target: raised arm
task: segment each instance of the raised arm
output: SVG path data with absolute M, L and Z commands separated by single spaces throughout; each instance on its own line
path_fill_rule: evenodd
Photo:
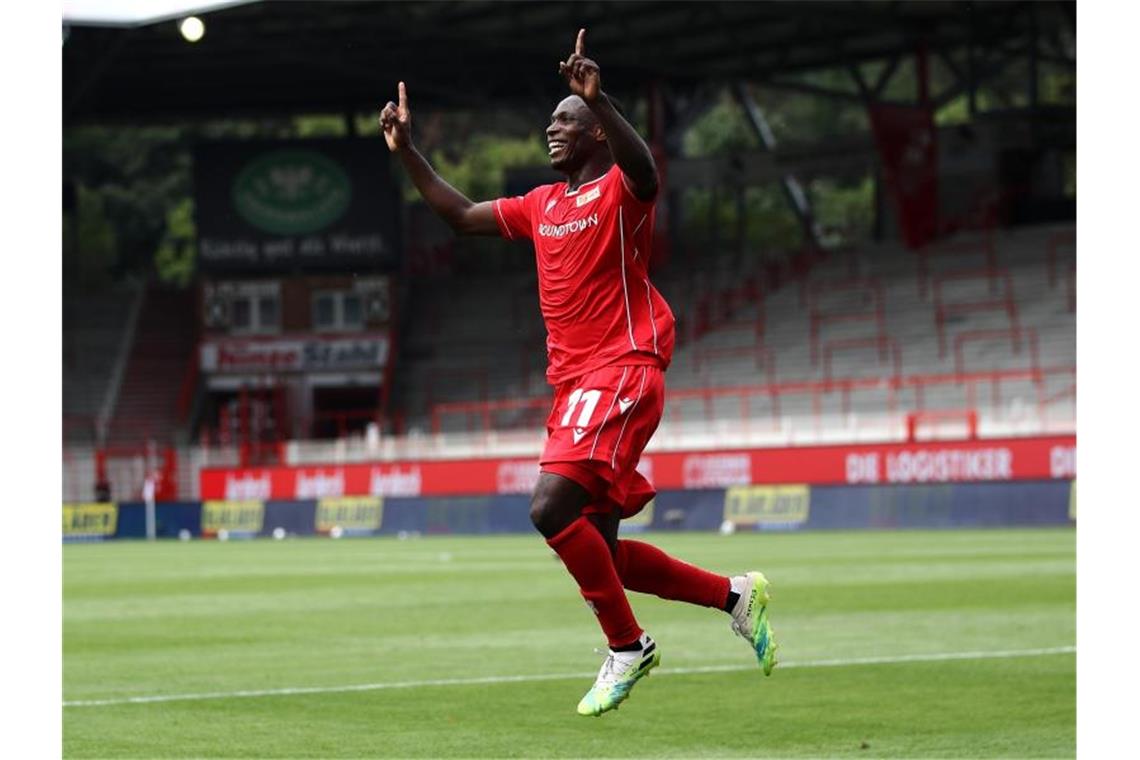
M 380 112 L 379 122 L 390 151 L 398 155 L 411 180 L 427 203 L 458 235 L 500 235 L 491 202 L 473 202 L 441 178 L 414 146 L 411 135 L 411 119 L 405 84 L 401 81 L 398 85 L 398 104 L 389 101 Z
M 599 64 L 585 56 L 585 30 L 580 28 L 575 45 L 575 52 L 558 67 L 566 79 L 572 92 L 582 98 L 595 115 L 606 134 L 607 142 L 614 160 L 631 184 L 634 194 L 641 200 L 652 200 L 656 195 L 659 183 L 656 165 L 651 152 L 638 133 L 614 107 L 601 88 Z

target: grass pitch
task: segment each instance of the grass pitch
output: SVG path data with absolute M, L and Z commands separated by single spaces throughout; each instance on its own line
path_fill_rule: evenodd
M 761 568 L 773 583 L 772 621 L 780 644 L 780 666 L 765 680 L 747 646 L 730 632 L 724 613 L 632 594 L 635 612 L 662 649 L 662 665 L 617 712 L 590 719 L 574 714 L 600 663 L 601 634 L 568 575 L 537 536 L 218 542 L 111 543 L 64 546 L 64 752 L 66 757 L 1071 757 L 1075 755 L 1075 533 L 1059 530 L 750 534 L 648 534 L 644 538 L 689 561 L 726 573 Z

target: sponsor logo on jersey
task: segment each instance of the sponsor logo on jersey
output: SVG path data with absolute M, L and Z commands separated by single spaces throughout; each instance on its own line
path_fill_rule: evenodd
M 546 212 L 549 212 L 552 207 L 557 203 L 557 199 L 553 198 L 547 202 L 545 209 Z
M 576 203 L 577 207 L 581 207 L 599 198 L 601 194 L 601 190 L 599 187 L 595 187 L 588 192 L 577 196 Z
M 569 234 L 581 232 L 599 224 L 599 215 L 595 213 L 584 218 L 570 221 L 558 225 L 544 224 L 540 224 L 538 228 L 539 235 L 543 237 L 549 237 L 560 238 Z

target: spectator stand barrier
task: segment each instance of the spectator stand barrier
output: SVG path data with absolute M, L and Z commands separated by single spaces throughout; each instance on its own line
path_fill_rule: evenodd
M 920 436 L 919 431 L 922 425 L 943 425 L 947 422 L 964 424 L 965 428 L 964 435 L 957 431 L 951 435 L 952 439 L 973 441 L 978 439 L 978 414 L 976 408 L 911 411 L 906 416 L 906 442 L 915 443 L 921 440 L 934 440 L 937 435 Z
M 998 270 L 997 252 L 993 239 L 993 230 L 987 226 L 979 237 L 964 240 L 934 243 L 916 251 L 917 260 L 917 290 L 920 298 L 926 299 L 931 273 L 931 261 L 936 258 L 953 257 L 956 265 L 966 256 L 979 256 L 984 264 L 981 268 L 992 275 Z
M 946 357 L 946 324 L 948 319 L 970 313 L 993 311 L 1003 312 L 1008 318 L 1011 330 L 1020 331 L 1019 320 L 1012 279 L 1009 272 L 1004 269 L 985 269 L 981 270 L 962 270 L 939 273 L 935 275 L 933 284 L 935 319 L 939 345 L 939 357 Z M 945 302 L 943 286 L 952 282 L 967 282 L 983 278 L 987 280 L 990 293 L 993 295 L 995 283 L 1003 284 L 1003 290 L 994 297 L 977 301 Z
M 887 338 L 885 314 L 885 291 L 881 282 L 873 278 L 854 277 L 837 280 L 825 280 L 812 283 L 807 290 L 807 303 L 809 314 L 809 334 L 811 362 L 813 366 L 818 364 L 820 353 L 820 336 L 824 327 L 830 324 L 857 322 L 874 322 L 874 339 L 883 341 Z M 863 303 L 857 307 L 829 307 L 820 301 L 826 296 L 842 293 L 855 293 Z M 886 359 L 885 348 L 881 358 Z
M 436 404 L 448 398 L 453 398 L 457 395 L 456 388 L 466 389 L 463 395 L 475 395 L 477 401 L 485 403 L 488 399 L 488 370 L 481 367 L 444 368 L 433 368 L 428 378 L 426 393 L 426 401 L 428 409 L 434 408 Z
M 897 392 L 901 384 L 902 376 L 902 365 L 901 350 L 894 339 L 884 335 L 879 337 L 846 339 L 829 341 L 823 346 L 823 392 L 838 390 L 841 394 L 842 412 L 846 417 L 851 411 L 850 397 L 852 390 L 858 387 L 853 381 L 854 377 L 844 377 L 837 380 L 832 376 L 832 364 L 834 354 L 839 351 L 850 351 L 858 349 L 873 349 L 878 358 L 880 366 L 889 359 L 890 374 L 885 378 L 881 375 L 874 379 L 877 388 L 885 385 L 888 390 L 888 413 L 895 414 L 898 405 Z
M 806 393 L 816 398 L 813 408 L 818 417 L 822 398 L 830 394 L 893 387 L 898 391 L 911 390 L 915 391 L 915 411 L 926 412 L 923 390 L 948 385 L 969 387 L 984 383 L 991 384 L 994 399 L 1000 403 L 1000 385 L 1004 382 L 1040 381 L 1046 378 L 1075 376 L 1075 366 L 1042 367 L 1037 365 L 1035 333 L 1022 329 L 1022 338 L 1029 347 L 1030 367 L 1018 369 L 930 374 L 899 375 L 897 370 L 899 358 L 890 342 L 887 349 L 891 358 L 891 374 L 886 377 L 827 377 L 822 380 L 799 380 L 750 385 L 670 389 L 666 395 L 666 417 L 672 422 L 684 422 L 685 401 L 699 400 L 700 420 L 712 421 L 713 402 L 717 399 L 736 397 L 740 405 L 739 422 L 751 420 L 752 398 L 762 396 L 774 401 L 772 420 L 774 429 L 778 429 L 781 415 L 777 413 L 779 397 Z M 435 405 L 432 410 L 433 432 L 442 432 L 442 421 L 445 416 L 461 416 L 466 422 L 465 432 L 494 431 L 492 414 L 504 410 L 535 410 L 545 420 L 550 408 L 549 396 L 521 399 L 500 399 L 483 402 L 449 402 Z M 1010 331 L 981 331 L 961 335 L 958 349 L 970 342 L 999 337 L 1010 338 Z
M 1037 332 L 1031 328 L 1013 328 L 970 331 L 958 334 L 954 340 L 954 371 L 965 376 L 976 377 L 976 373 L 972 375 L 966 367 L 964 348 L 969 344 L 973 344 L 1003 340 L 1008 340 L 1014 353 L 1021 354 L 1023 344 L 1027 345 L 1028 363 L 1023 376 L 1015 379 L 1029 379 L 1036 385 L 1039 405 L 1042 398 L 1044 374 L 1040 366 Z M 1001 406 L 1001 395 L 1000 382 L 990 380 L 992 405 L 996 408 Z M 976 385 L 979 380 L 972 380 L 966 385 L 968 397 L 967 406 L 976 407 Z
M 480 430 L 487 431 L 498 429 L 493 424 L 493 415 L 502 411 L 519 412 L 531 412 L 542 416 L 537 424 L 541 426 L 549 412 L 552 399 L 548 396 L 517 399 L 498 399 L 475 402 L 445 402 L 434 404 L 431 410 L 431 430 L 436 434 L 443 432 L 443 422 L 446 417 L 462 417 L 467 424 L 466 431 Z M 475 420 L 478 424 L 472 425 Z
M 710 332 L 734 326 L 742 326 L 754 332 L 757 341 L 762 341 L 765 331 L 765 292 L 757 275 L 751 275 L 738 285 L 706 291 L 697 299 L 692 317 L 687 323 L 688 329 L 684 330 L 687 341 L 694 342 Z M 740 310 L 755 304 L 758 313 L 754 320 L 740 320 L 737 316 Z

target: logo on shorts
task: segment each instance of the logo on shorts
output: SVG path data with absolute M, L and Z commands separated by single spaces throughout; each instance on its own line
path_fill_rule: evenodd
M 621 413 L 624 413 L 634 402 L 627 397 L 626 397 L 619 400 L 618 403 Z
M 573 436 L 575 444 L 577 444 L 585 434 L 586 430 L 580 427 L 575 427 L 573 430 Z

